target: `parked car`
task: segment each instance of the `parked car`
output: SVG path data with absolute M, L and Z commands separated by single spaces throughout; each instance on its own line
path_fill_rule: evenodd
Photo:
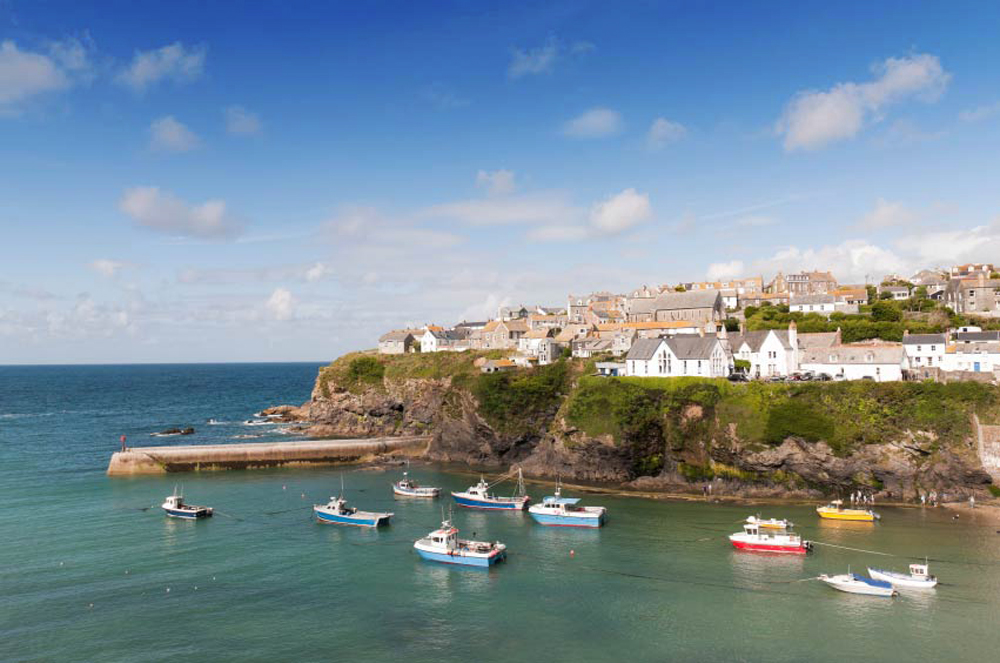
M 780 375 L 773 375 L 766 379 L 769 382 L 784 382 L 790 379 Z
M 833 376 L 829 374 L 825 373 L 817 373 L 813 378 L 813 380 L 818 381 L 829 381 L 833 380 Z
M 744 373 L 739 371 L 731 373 L 728 377 L 728 380 L 732 382 L 749 382 L 750 380 L 748 376 Z

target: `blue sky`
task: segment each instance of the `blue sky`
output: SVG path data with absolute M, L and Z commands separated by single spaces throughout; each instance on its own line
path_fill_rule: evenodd
M 844 282 L 968 260 L 1000 260 L 1000 4 L 975 3 L 581 3 L 252 3 L 0 2 L 0 363 L 323 360 L 373 343 L 381 331 L 402 325 L 481 318 L 502 302 L 556 304 L 579 292 L 809 268 L 832 269 Z

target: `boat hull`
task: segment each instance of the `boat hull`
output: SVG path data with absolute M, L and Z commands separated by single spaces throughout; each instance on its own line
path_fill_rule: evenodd
M 488 556 L 474 556 L 455 554 L 450 554 L 439 552 L 424 550 L 419 548 L 415 548 L 419 556 L 424 560 L 456 565 L 487 568 L 505 559 L 506 555 L 505 551 L 495 552 Z
M 491 510 L 520 511 L 526 509 L 529 499 L 528 497 L 519 498 L 515 498 L 511 500 L 485 500 L 481 498 L 476 498 L 470 497 L 462 493 L 452 493 L 453 500 L 460 506 L 467 508 Z
M 822 518 L 833 520 L 857 522 L 874 522 L 875 518 L 873 513 L 860 512 L 854 513 L 846 511 L 828 511 L 818 509 L 817 513 Z
M 440 489 L 436 488 L 423 489 L 415 489 L 417 490 L 401 488 L 393 484 L 393 492 L 395 496 L 424 498 L 434 498 L 438 497 L 440 493 Z
M 318 522 L 326 524 L 348 525 L 353 526 L 373 528 L 389 523 L 390 515 L 382 515 L 370 517 L 354 517 L 329 513 L 318 510 L 314 510 Z
M 875 579 L 888 582 L 895 587 L 910 589 L 933 589 L 938 583 L 937 578 L 921 579 L 915 579 L 905 575 L 888 572 L 878 569 L 868 568 L 869 576 Z
M 533 519 L 541 525 L 550 526 L 568 527 L 589 528 L 598 528 L 604 525 L 605 519 L 604 514 L 597 515 L 577 516 L 571 516 L 533 513 L 529 508 L 529 513 Z
M 164 508 L 165 513 L 170 517 L 191 520 L 203 519 L 212 516 L 212 509 L 199 509 L 195 511 L 181 510 Z
M 731 539 L 732 545 L 737 549 L 746 551 L 757 552 L 787 554 L 800 554 L 804 555 L 808 552 L 808 548 L 803 544 L 795 546 L 791 545 L 787 545 L 760 543 L 754 543 Z
M 821 575 L 820 579 L 829 586 L 840 591 L 858 595 L 873 596 L 885 598 L 891 598 L 899 594 L 890 586 L 875 586 L 871 584 L 863 582 L 848 582 L 838 581 L 837 577 L 829 578 Z

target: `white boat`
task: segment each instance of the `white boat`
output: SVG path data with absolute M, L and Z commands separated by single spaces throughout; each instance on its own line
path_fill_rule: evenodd
M 426 486 L 422 486 L 416 481 L 409 478 L 408 473 L 404 471 L 403 477 L 400 481 L 393 483 L 393 493 L 398 496 L 433 498 L 439 496 L 441 489 L 438 487 Z
M 314 505 L 313 510 L 318 522 L 325 524 L 349 525 L 374 528 L 388 523 L 394 514 L 390 512 L 375 512 L 361 511 L 356 508 L 347 506 L 346 500 L 342 497 L 332 497 L 327 505 Z
M 517 482 L 514 494 L 510 497 L 495 495 L 489 492 L 493 486 L 513 476 L 513 472 L 503 476 L 492 484 L 488 484 L 482 476 L 479 482 L 474 486 L 469 487 L 466 491 L 452 492 L 453 498 L 458 505 L 468 508 L 491 510 L 514 510 L 521 511 L 525 509 L 531 499 L 525 492 L 522 474 L 520 468 L 517 471 Z
M 271 420 L 267 419 L 249 419 L 245 421 L 244 420 L 243 424 L 249 426 L 273 425 L 275 422 Z
M 745 522 L 749 524 L 753 524 L 763 529 L 788 529 L 793 527 L 794 523 L 786 519 L 779 519 L 773 518 L 763 519 L 758 515 L 756 516 L 752 515 L 747 518 Z
M 830 586 L 840 591 L 857 594 L 892 598 L 898 594 L 889 582 L 868 578 L 851 573 L 830 576 L 822 573 L 818 578 Z
M 431 532 L 414 543 L 414 548 L 421 557 L 426 560 L 468 566 L 483 567 L 487 568 L 506 558 L 506 545 L 499 542 L 485 542 L 458 539 L 458 529 L 453 526 L 449 520 L 444 520 L 440 528 Z
M 603 526 L 606 515 L 606 508 L 599 506 L 578 506 L 579 498 L 562 498 L 561 493 L 561 482 L 556 488 L 553 496 L 546 496 L 540 504 L 533 505 L 528 508 L 529 513 L 534 520 L 543 525 L 552 526 L 597 528 Z
M 209 517 L 213 516 L 213 509 L 210 507 L 191 505 L 185 504 L 182 496 L 175 487 L 173 495 L 167 497 L 161 506 L 167 515 L 171 517 L 191 520 Z
M 931 589 L 937 585 L 939 579 L 929 574 L 928 564 L 909 564 L 909 574 L 872 568 L 868 568 L 869 575 L 875 579 L 888 582 L 895 587 L 919 589 Z

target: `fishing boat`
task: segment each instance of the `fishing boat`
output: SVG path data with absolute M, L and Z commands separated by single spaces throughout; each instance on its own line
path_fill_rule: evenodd
M 416 481 L 409 478 L 408 473 L 404 471 L 402 480 L 393 483 L 393 494 L 400 496 L 411 497 L 434 498 L 440 494 L 440 488 L 427 486 L 422 486 Z
M 729 539 L 734 547 L 740 550 L 759 552 L 790 554 L 805 554 L 812 549 L 812 543 L 804 540 L 798 535 L 786 533 L 781 534 L 768 532 L 762 533 L 758 525 L 754 523 L 746 523 L 743 531 L 730 535 Z
M 267 419 L 248 419 L 243 422 L 244 425 L 251 426 L 272 425 L 276 423 L 271 420 Z
M 535 521 L 542 525 L 555 526 L 597 528 L 604 524 L 606 516 L 606 508 L 598 506 L 577 506 L 579 498 L 565 498 L 561 496 L 561 482 L 556 488 L 553 496 L 546 496 L 541 503 L 530 506 L 527 511 Z
M 922 564 L 917 563 L 909 565 L 909 574 L 872 568 L 868 568 L 869 575 L 875 579 L 888 582 L 895 587 L 919 589 L 932 589 L 938 584 L 938 580 L 935 576 L 929 575 L 929 569 L 926 562 Z
M 817 507 L 816 511 L 821 518 L 846 521 L 871 522 L 881 518 L 879 515 L 868 509 L 864 509 L 844 508 L 843 501 L 838 499 L 825 506 Z
M 489 492 L 492 487 L 510 478 L 511 472 L 489 485 L 482 476 L 479 482 L 474 486 L 469 487 L 466 491 L 451 493 L 456 503 L 461 506 L 469 508 L 491 510 L 524 510 L 531 498 L 525 492 L 521 470 L 518 468 L 516 489 L 511 497 L 497 496 Z
M 450 520 L 444 520 L 440 527 L 414 543 L 414 548 L 421 557 L 426 560 L 452 564 L 479 567 L 489 567 L 506 558 L 506 545 L 499 542 L 487 542 L 458 539 L 458 529 L 452 525 Z
M 182 496 L 175 487 L 173 495 L 167 497 L 161 506 L 167 515 L 174 518 L 191 519 L 197 519 L 211 517 L 213 514 L 213 508 L 204 506 L 190 505 L 184 503 Z
M 837 590 L 849 593 L 893 598 L 898 595 L 889 582 L 868 578 L 851 573 L 837 575 L 831 576 L 824 574 L 820 574 L 819 579 Z
M 749 524 L 755 524 L 762 529 L 770 529 L 785 530 L 793 527 L 794 523 L 786 519 L 778 519 L 774 518 L 764 519 L 758 515 L 756 516 L 752 515 L 747 518 L 745 522 Z
M 389 512 L 377 512 L 361 511 L 354 507 L 348 507 L 345 499 L 341 497 L 332 497 L 329 503 L 325 505 L 314 505 L 314 512 L 318 522 L 326 524 L 335 524 L 359 526 L 372 528 L 387 524 L 394 514 Z

